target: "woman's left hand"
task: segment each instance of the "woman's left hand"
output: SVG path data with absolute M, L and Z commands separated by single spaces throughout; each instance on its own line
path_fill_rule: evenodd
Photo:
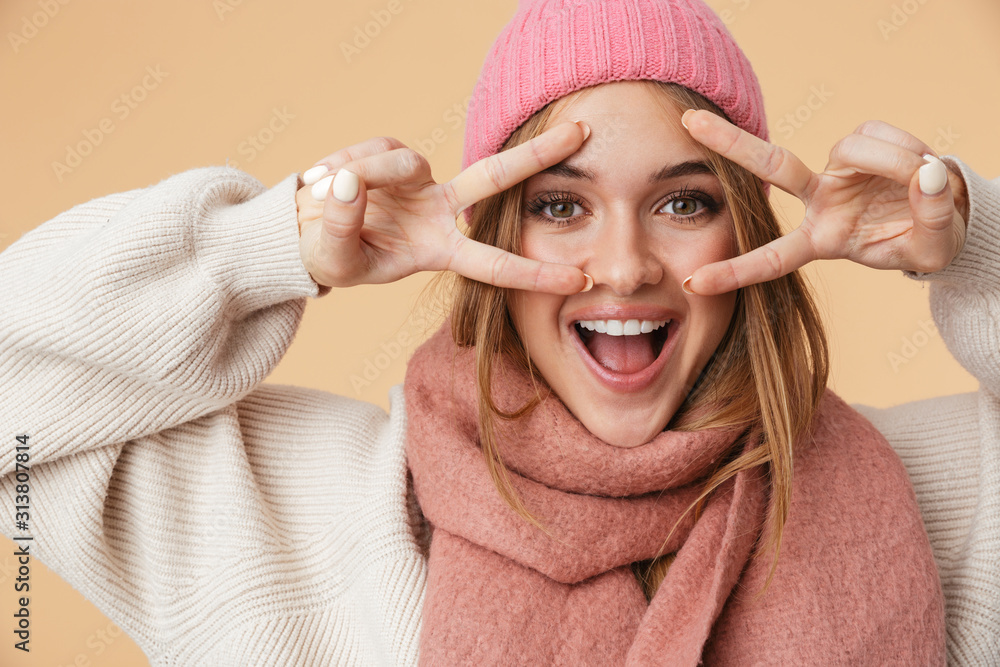
M 697 294 L 715 295 L 780 277 L 818 259 L 845 258 L 872 268 L 933 272 L 948 266 L 964 245 L 968 207 L 964 179 L 935 157 L 932 148 L 908 133 L 881 121 L 867 121 L 833 147 L 826 170 L 819 174 L 814 173 L 790 151 L 764 141 L 708 111 L 687 111 L 683 120 L 695 140 L 801 200 L 806 206 L 803 222 L 795 230 L 763 246 L 732 259 L 700 267 L 684 287 Z

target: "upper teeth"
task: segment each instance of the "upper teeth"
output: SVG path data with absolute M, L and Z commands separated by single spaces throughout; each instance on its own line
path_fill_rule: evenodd
M 629 320 L 589 320 L 577 322 L 582 328 L 614 336 L 631 335 L 637 335 L 651 332 L 669 323 L 672 320 L 656 321 L 631 319 Z

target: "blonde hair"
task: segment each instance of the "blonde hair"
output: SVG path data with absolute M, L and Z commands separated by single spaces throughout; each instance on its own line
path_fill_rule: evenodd
M 710 493 L 739 472 L 759 467 L 769 478 L 768 542 L 759 545 L 753 557 L 758 558 L 769 548 L 775 553 L 761 596 L 773 578 L 792 491 L 793 442 L 809 425 L 828 380 L 828 351 L 823 325 L 804 279 L 796 272 L 775 280 L 738 289 L 732 321 L 700 379 L 672 417 L 668 428 L 688 431 L 727 426 L 743 427 L 745 436 L 737 440 L 690 507 L 699 516 Z M 544 530 L 544 525 L 525 508 L 510 481 L 509 472 L 497 451 L 495 431 L 502 421 L 522 418 L 543 400 L 540 393 L 514 412 L 503 412 L 494 403 L 490 385 L 497 354 L 506 355 L 535 381 L 537 377 L 525 346 L 515 330 L 509 307 L 510 293 L 505 289 L 456 275 L 450 277 L 452 334 L 457 345 L 476 347 L 480 446 L 499 494 L 521 517 Z M 736 251 L 741 254 L 781 236 L 779 224 L 759 179 L 741 166 L 705 148 L 709 166 L 721 182 L 734 225 Z M 470 238 L 520 255 L 522 183 L 476 204 L 467 233 Z M 685 109 L 706 109 L 724 117 L 723 112 L 701 95 L 675 84 L 647 80 L 666 110 L 677 116 Z M 587 89 L 554 101 L 532 116 L 510 136 L 501 151 L 539 136 L 555 111 Z M 633 569 L 648 599 L 655 594 L 674 556 L 663 553 L 650 561 L 633 564 Z M 759 437 L 760 445 L 741 455 L 748 437 Z

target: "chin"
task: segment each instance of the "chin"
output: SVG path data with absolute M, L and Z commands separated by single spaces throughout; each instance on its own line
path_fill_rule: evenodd
M 636 420 L 625 417 L 604 420 L 597 422 L 580 420 L 588 431 L 609 445 L 622 448 L 633 448 L 647 443 L 664 430 L 667 422 L 659 424 L 636 423 Z

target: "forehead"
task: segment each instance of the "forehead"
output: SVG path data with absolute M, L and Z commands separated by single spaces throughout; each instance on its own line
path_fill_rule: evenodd
M 545 124 L 545 129 L 566 121 L 584 121 L 591 127 L 591 135 L 580 150 L 565 161 L 570 164 L 604 162 L 604 158 L 624 159 L 631 163 L 650 162 L 674 162 L 705 158 L 707 153 L 703 146 L 694 141 L 680 123 L 680 117 L 683 111 L 663 89 L 654 83 L 646 81 L 626 81 L 606 83 L 579 91 L 558 100 L 553 106 L 553 112 Z

